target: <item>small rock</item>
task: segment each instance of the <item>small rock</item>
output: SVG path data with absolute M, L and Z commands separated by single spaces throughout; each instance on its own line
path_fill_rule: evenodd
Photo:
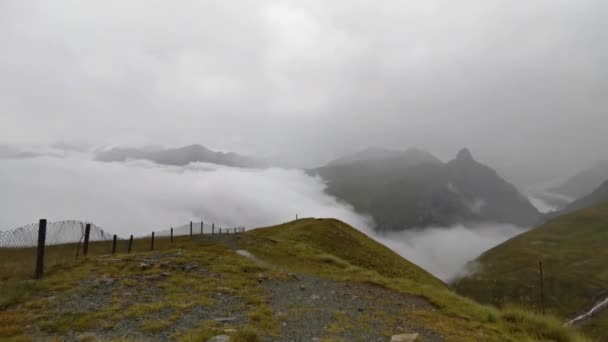
M 411 333 L 409 334 L 405 334 L 393 335 L 391 338 L 391 342 L 413 342 L 417 341 L 419 334 L 417 333 Z
M 142 269 L 146 269 L 150 267 L 150 265 L 148 263 L 144 262 L 140 262 L 139 267 Z
M 310 297 L 312 300 L 316 300 L 320 299 L 320 296 L 315 294 Z
M 302 291 L 306 290 L 306 287 L 303 285 L 301 285 L 300 287 L 300 291 L 301 289 Z
M 262 283 L 263 281 L 268 279 L 269 278 L 265 275 L 261 273 L 258 273 L 257 275 L 257 279 L 258 283 Z
M 230 337 L 226 335 L 218 335 L 213 337 L 206 341 L 209 342 L 228 342 L 230 341 Z
M 320 342 L 321 340 L 321 339 L 317 337 L 314 337 L 310 340 L 313 342 Z
M 222 323 L 227 323 L 236 321 L 236 318 L 232 317 L 227 317 L 223 318 L 215 318 L 214 321 Z
M 195 269 L 199 267 L 199 265 L 195 263 L 191 263 L 193 264 L 188 264 L 183 266 L 184 271 L 188 272 L 189 271 L 193 269 Z
M 166 277 L 170 276 L 171 273 L 169 272 L 163 272 L 162 271 L 161 276 Z
M 112 278 L 105 278 L 101 280 L 105 285 L 111 285 L 115 283 L 116 281 L 116 279 Z
M 301 280 L 296 274 L 292 273 L 288 273 L 288 276 L 294 279 L 299 281 Z

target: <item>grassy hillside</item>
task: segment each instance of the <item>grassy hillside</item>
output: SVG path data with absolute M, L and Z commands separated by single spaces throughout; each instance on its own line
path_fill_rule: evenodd
M 274 341 L 319 339 L 323 341 L 390 340 L 391 334 L 417 332 L 424 341 L 587 341 L 554 318 L 542 317 L 514 308 L 502 311 L 475 303 L 452 292 L 439 280 L 346 224 L 332 219 L 303 219 L 238 235 L 181 237 L 173 244 L 163 241 L 157 251 L 96 257 L 53 267 L 40 282 L 0 278 L 3 300 L 0 313 L 0 340 L 26 341 L 31 340 L 164 340 L 205 341 L 212 336 L 222 334 L 231 336 L 233 341 Z
M 479 256 L 476 272 L 453 285 L 457 291 L 482 302 L 500 305 L 507 303 L 515 303 L 537 309 L 539 305 L 539 261 L 543 261 L 545 292 L 545 305 L 548 311 L 564 319 L 572 317 L 589 309 L 598 299 L 608 296 L 608 236 L 608 203 L 556 218 L 542 226 L 514 238 Z M 600 330 L 608 331 L 608 315 L 604 314 L 582 326 L 584 330 L 596 332 Z M 608 339 L 608 334 L 604 331 L 601 336 Z

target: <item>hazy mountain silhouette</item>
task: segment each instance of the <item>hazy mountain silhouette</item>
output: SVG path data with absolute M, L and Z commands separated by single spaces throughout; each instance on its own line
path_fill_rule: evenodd
M 116 148 L 96 153 L 96 160 L 108 162 L 123 161 L 131 159 L 140 159 L 153 161 L 159 164 L 183 166 L 195 162 L 203 162 L 235 167 L 256 168 L 268 166 L 264 162 L 234 153 L 215 152 L 200 145 L 192 145 L 184 147 L 163 149 L 155 148 Z
M 560 216 L 582 209 L 602 204 L 608 202 L 608 178 L 602 184 L 589 194 L 569 204 L 563 209 L 559 211 L 548 214 L 543 218 L 546 220 L 551 219 Z
M 425 151 L 409 150 L 400 154 L 382 153 L 386 157 L 354 161 L 352 157 L 337 159 L 352 161 L 346 164 L 333 162 L 315 171 L 325 179 L 328 185 L 327 192 L 353 205 L 357 211 L 370 213 L 380 230 L 394 231 L 417 227 L 440 226 L 447 226 L 459 223 L 488 222 L 510 223 L 525 226 L 531 225 L 538 221 L 540 214 L 534 206 L 512 185 L 504 180 L 492 169 L 475 161 L 469 150 L 463 148 L 454 160 L 443 163 Z M 366 155 L 360 152 L 357 156 Z
M 600 186 L 604 181 L 608 180 L 608 161 L 602 161 L 589 168 L 578 173 L 564 182 L 564 183 L 554 188 L 550 189 L 550 191 L 576 199 L 581 198 L 589 194 Z

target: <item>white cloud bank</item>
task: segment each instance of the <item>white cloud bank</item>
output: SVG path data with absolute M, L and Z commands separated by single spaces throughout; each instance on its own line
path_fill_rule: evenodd
M 499 225 L 471 228 L 461 226 L 401 232 L 378 236 L 372 230 L 373 224 L 369 218 L 353 212 L 352 208 L 337 201 L 323 192 L 325 186 L 320 179 L 312 177 L 299 170 L 275 169 L 259 170 L 224 167 L 210 164 L 194 164 L 185 168 L 161 166 L 146 162 L 136 161 L 125 163 L 104 163 L 91 160 L 87 154 L 68 153 L 63 157 L 44 156 L 24 159 L 0 159 L 0 208 L 0 230 L 7 230 L 45 218 L 53 221 L 71 219 L 91 221 L 110 232 L 125 236 L 129 234 L 141 234 L 174 226 L 193 220 L 203 220 L 227 226 L 245 226 L 250 228 L 276 224 L 294 219 L 297 213 L 300 217 L 332 217 L 342 220 L 359 229 L 445 281 L 460 273 L 464 265 L 482 252 L 522 231 L 518 227 Z

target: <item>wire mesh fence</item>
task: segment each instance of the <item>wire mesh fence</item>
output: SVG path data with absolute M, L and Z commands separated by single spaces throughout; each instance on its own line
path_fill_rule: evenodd
M 90 224 L 91 229 L 89 241 L 108 241 L 112 239 L 112 235 L 106 232 L 99 227 L 91 223 L 73 220 L 60 221 L 47 223 L 46 242 L 47 247 L 48 246 L 82 242 L 84 238 L 86 225 Z M 14 229 L 6 231 L 0 231 L 0 248 L 12 248 L 33 247 L 38 245 L 38 235 L 39 223 L 33 223 Z
M 40 277 L 44 270 L 79 260 L 84 256 L 102 255 L 118 253 L 129 253 L 133 251 L 145 251 L 155 249 L 155 242 L 157 249 L 170 248 L 175 240 L 184 241 L 203 235 L 228 234 L 244 233 L 245 227 L 223 227 L 202 221 L 185 223 L 165 230 L 160 230 L 137 236 L 121 237 L 108 233 L 95 224 L 76 220 L 70 220 L 51 222 L 40 220 L 40 222 L 5 231 L 0 231 L 0 279 L 31 276 Z

